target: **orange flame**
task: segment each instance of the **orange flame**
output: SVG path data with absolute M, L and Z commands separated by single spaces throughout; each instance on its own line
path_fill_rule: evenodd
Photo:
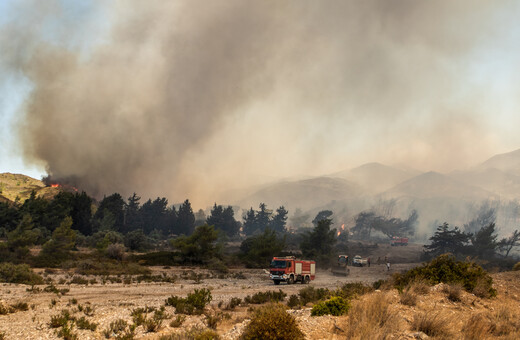
M 52 189 L 53 188 L 57 188 L 60 187 L 60 184 L 51 184 Z
M 337 233 L 337 236 L 340 236 L 341 232 L 339 230 Z
M 342 224 L 341 229 L 344 230 L 345 230 L 345 224 Z

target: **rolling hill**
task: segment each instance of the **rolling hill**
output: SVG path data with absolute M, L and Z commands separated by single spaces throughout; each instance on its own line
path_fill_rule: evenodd
M 493 196 L 493 194 L 477 186 L 467 184 L 442 174 L 435 172 L 427 172 L 401 183 L 384 193 L 385 196 L 396 197 L 432 198 L 455 198 L 481 200 Z
M 324 177 L 315 178 L 295 181 L 287 181 L 273 184 L 257 191 L 236 203 L 244 208 L 249 207 L 257 207 L 260 202 L 265 202 L 269 207 L 274 209 L 280 206 L 291 207 L 297 207 L 305 210 L 324 205 L 336 200 L 342 200 L 348 198 L 356 197 L 362 194 L 360 187 L 352 182 L 340 178 Z
M 41 196 L 45 198 L 52 198 L 61 190 L 58 188 L 48 187 L 41 181 L 22 174 L 0 173 L 0 202 L 3 201 L 14 202 L 18 200 L 22 202 L 30 197 L 32 191 L 35 191 L 37 196 Z
M 381 163 L 374 162 L 372 163 L 368 163 L 352 169 L 346 170 L 333 174 L 333 176 L 346 179 L 362 186 L 366 193 L 376 194 L 387 190 L 404 181 L 418 175 L 418 174 L 381 164 Z

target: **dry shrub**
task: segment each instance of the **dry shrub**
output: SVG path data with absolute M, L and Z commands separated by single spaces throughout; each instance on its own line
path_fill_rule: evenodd
M 287 313 L 284 305 L 280 304 L 270 304 L 256 309 L 250 323 L 246 327 L 241 337 L 242 340 L 263 339 L 267 340 L 271 339 L 275 340 L 276 339 L 281 340 L 285 339 L 289 340 L 298 339 L 303 339 L 304 335 L 300 329 L 293 315 Z
M 416 294 L 421 295 L 425 295 L 429 294 L 430 290 L 430 285 L 426 282 L 423 280 L 418 280 L 413 282 L 412 282 L 410 286 L 409 286 L 411 291 Z
M 462 290 L 463 288 L 461 284 L 455 284 L 444 285 L 443 287 L 443 291 L 446 295 L 446 296 L 450 301 L 457 302 L 461 301 L 462 294 Z
M 489 338 L 492 334 L 493 326 L 491 322 L 487 317 L 482 314 L 473 314 L 468 320 L 462 329 L 463 336 L 464 340 L 477 340 Z
M 382 293 L 373 293 L 360 300 L 353 301 L 353 305 L 348 313 L 349 317 L 347 320 L 347 331 L 346 338 L 351 339 L 375 339 L 382 338 L 398 329 L 398 319 L 397 314 L 390 309 L 391 305 L 391 301 L 389 297 Z
M 493 295 L 490 291 L 488 282 L 485 280 L 481 279 L 477 281 L 477 283 L 473 289 L 472 292 L 475 296 L 482 298 L 489 298 L 493 296 Z
M 443 338 L 449 338 L 451 334 L 450 329 L 451 328 L 448 316 L 447 315 L 443 315 L 439 312 L 435 313 L 425 312 L 420 312 L 422 313 L 415 314 L 411 325 L 413 330 L 421 331 L 429 336 Z
M 518 313 L 515 314 L 514 311 L 518 311 L 518 305 L 515 303 L 507 303 L 497 306 L 491 315 L 491 319 L 495 326 L 494 329 L 493 334 L 497 336 L 510 336 L 514 335 L 513 338 L 520 339 L 520 319 Z
M 417 303 L 417 295 L 410 289 L 407 290 L 400 294 L 400 303 L 407 306 L 415 306 Z

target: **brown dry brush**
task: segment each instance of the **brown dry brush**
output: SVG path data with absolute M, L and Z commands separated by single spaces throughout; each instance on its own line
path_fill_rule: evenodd
M 488 311 L 471 315 L 470 317 L 463 327 L 462 332 L 465 339 L 476 339 L 474 340 L 499 338 L 506 339 L 520 339 L 520 317 L 516 303 L 505 303 L 496 307 L 492 313 Z
M 460 302 L 462 299 L 462 293 L 463 287 L 461 284 L 456 283 L 452 284 L 444 285 L 442 290 L 446 295 L 446 296 L 450 301 L 455 302 Z
M 412 329 L 418 331 L 422 332 L 429 336 L 438 338 L 443 339 L 450 339 L 452 335 L 451 330 L 451 324 L 449 320 L 449 316 L 442 313 L 442 311 L 436 312 L 426 311 L 415 314 L 411 324 Z
M 349 316 L 338 328 L 345 330 L 344 335 L 349 339 L 382 339 L 391 334 L 399 329 L 399 319 L 395 311 L 391 309 L 392 302 L 390 297 L 384 293 L 367 294 L 363 299 L 353 301 L 352 306 L 348 314 Z

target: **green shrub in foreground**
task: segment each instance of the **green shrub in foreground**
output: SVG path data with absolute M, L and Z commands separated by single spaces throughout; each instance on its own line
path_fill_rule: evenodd
M 331 292 L 326 288 L 314 288 L 313 286 L 309 286 L 299 290 L 299 300 L 304 307 L 307 303 L 311 302 L 315 302 L 329 298 L 331 296 Z
M 461 284 L 465 290 L 472 293 L 478 291 L 480 296 L 486 296 L 491 297 L 496 295 L 496 291 L 492 286 L 492 278 L 482 267 L 472 262 L 467 262 L 457 261 L 453 255 L 449 254 L 445 254 L 437 257 L 430 262 L 418 267 L 414 268 L 403 274 L 394 274 L 393 278 L 395 287 L 401 291 L 409 284 L 413 281 L 423 280 L 431 284 L 444 283 L 450 284 L 455 283 Z
M 249 296 L 249 295 L 244 298 L 244 302 L 250 304 L 262 304 L 268 302 L 275 302 L 282 301 L 285 299 L 286 295 L 280 288 L 278 292 L 274 291 L 257 292 L 251 296 Z
M 284 306 L 280 304 L 269 304 L 255 310 L 250 323 L 246 327 L 240 339 L 244 340 L 263 339 L 268 340 L 273 339 L 284 340 L 303 339 L 304 335 L 299 328 L 295 318 L 287 312 Z
M 345 299 L 339 296 L 334 296 L 328 300 L 317 303 L 319 304 L 314 305 L 311 311 L 311 316 L 315 316 L 330 315 L 338 316 L 346 314 L 351 306 L 349 302 Z
M 11 283 L 17 283 L 31 285 L 36 285 L 44 283 L 43 279 L 40 275 L 36 274 L 31 270 L 29 266 L 25 264 L 21 264 L 17 265 L 11 263 L 5 262 L 7 263 L 0 263 L 0 282 Z
M 195 289 L 193 293 L 189 293 L 187 297 L 183 298 L 176 296 L 172 296 L 166 299 L 165 305 L 172 306 L 176 308 L 176 313 L 192 315 L 193 314 L 202 314 L 206 305 L 210 303 L 212 299 L 211 292 L 207 289 L 203 288 L 201 289 Z

